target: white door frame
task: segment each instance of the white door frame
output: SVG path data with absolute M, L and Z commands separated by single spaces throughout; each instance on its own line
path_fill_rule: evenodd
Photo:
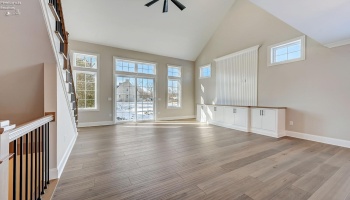
M 117 73 L 115 72 L 113 76 L 113 115 L 112 113 L 114 123 L 117 124 L 131 122 L 139 122 L 152 121 L 156 121 L 156 98 L 157 88 L 156 90 L 157 81 L 156 77 L 152 76 L 144 76 L 137 74 L 125 74 Z M 136 116 L 135 121 L 117 121 L 116 116 L 116 105 L 117 107 L 116 100 L 116 92 L 117 92 L 115 88 L 116 88 L 116 79 L 119 75 L 119 77 L 124 77 L 135 78 L 135 89 L 137 89 L 137 80 L 138 78 L 142 78 L 153 79 L 153 85 L 154 83 L 153 90 L 153 120 L 137 120 L 137 91 L 135 91 L 135 114 Z

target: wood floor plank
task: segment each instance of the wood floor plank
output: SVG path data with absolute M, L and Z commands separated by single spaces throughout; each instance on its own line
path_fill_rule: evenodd
M 346 199 L 349 193 L 350 189 L 350 164 L 348 164 L 343 166 L 329 179 L 310 197 L 310 200 L 333 200 Z
M 203 124 L 192 121 L 169 121 L 150 123 L 128 124 L 112 126 L 85 128 L 80 129 L 78 138 L 53 197 L 54 200 L 79 200 L 158 199 L 234 199 L 238 200 L 279 199 L 306 199 L 310 196 L 315 199 L 332 194 L 336 197 L 349 200 L 348 187 L 350 176 L 347 171 L 350 165 L 350 149 L 342 148 L 288 137 L 277 139 L 250 133 L 245 133 L 226 128 Z

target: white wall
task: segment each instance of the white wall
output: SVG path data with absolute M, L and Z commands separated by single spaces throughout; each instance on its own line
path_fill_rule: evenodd
M 67 104 L 66 98 L 64 90 L 61 79 L 58 68 L 57 70 L 57 141 L 56 139 L 57 145 L 57 166 L 58 176 L 59 178 L 67 161 L 69 155 L 72 149 L 74 144 L 77 137 L 77 133 L 72 121 L 69 108 Z
M 288 107 L 286 117 L 286 130 L 340 139 L 350 140 L 349 128 L 350 114 L 350 45 L 330 49 L 307 37 L 306 48 L 306 60 L 272 67 L 267 67 L 267 47 L 274 44 L 304 35 L 247 0 L 238 0 L 232 8 L 216 32 L 206 46 L 196 61 L 196 102 L 201 103 L 203 97 L 204 103 L 212 103 L 215 98 L 215 63 L 213 62 L 213 73 L 211 79 L 198 79 L 199 67 L 210 62 L 214 59 L 252 46 L 262 44 L 259 51 L 258 96 L 258 105 L 265 106 L 283 106 Z M 289 125 L 289 121 L 294 121 L 294 126 Z M 205 88 L 205 92 L 201 92 L 201 86 Z
M 8 119 L 13 123 L 19 125 L 43 116 L 44 112 L 44 63 L 55 63 L 55 61 L 48 36 L 39 1 L 37 0 L 25 0 L 20 7 L 21 15 L 17 16 L 12 16 L 6 17 L 2 9 L 0 13 L 0 92 L 0 119 Z

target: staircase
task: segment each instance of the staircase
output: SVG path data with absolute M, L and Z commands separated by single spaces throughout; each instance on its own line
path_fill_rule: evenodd
M 78 100 L 76 95 L 72 69 L 71 62 L 68 50 L 69 33 L 67 32 L 64 19 L 61 0 L 40 0 L 46 22 L 47 27 L 56 59 L 59 66 L 58 67 L 62 85 L 63 85 L 66 90 L 66 99 L 71 109 L 71 116 L 75 124 L 76 129 L 78 122 Z

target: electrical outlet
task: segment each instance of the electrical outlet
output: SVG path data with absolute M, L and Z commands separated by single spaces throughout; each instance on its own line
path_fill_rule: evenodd
M 112 114 L 109 114 L 109 117 L 112 117 Z
M 112 98 L 110 97 L 108 97 L 108 101 L 112 101 Z
M 294 124 L 293 120 L 292 122 L 291 120 L 289 123 L 290 126 L 293 126 Z

